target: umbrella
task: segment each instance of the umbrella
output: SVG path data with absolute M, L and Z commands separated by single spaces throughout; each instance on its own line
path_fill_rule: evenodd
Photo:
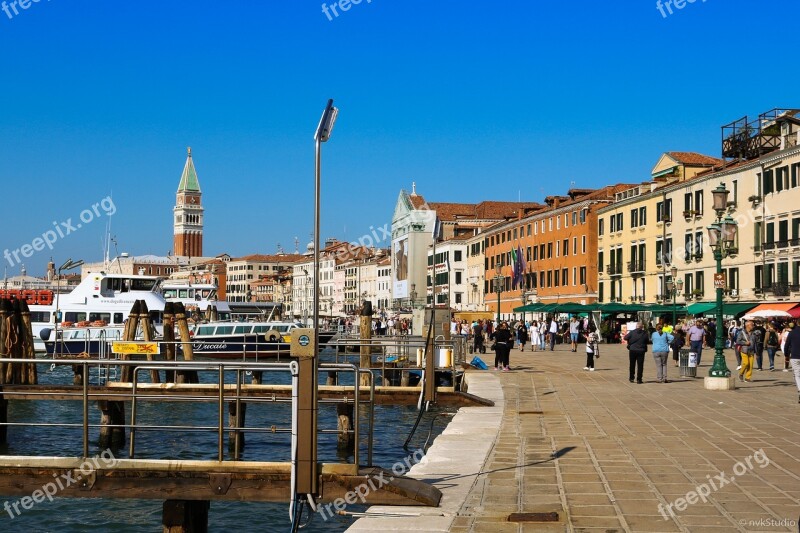
M 769 318 L 791 318 L 791 314 L 785 311 L 765 309 L 761 309 L 763 310 L 756 311 L 743 317 L 746 319 Z

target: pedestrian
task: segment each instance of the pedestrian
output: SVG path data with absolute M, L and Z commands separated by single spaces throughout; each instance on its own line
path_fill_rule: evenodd
M 761 322 L 758 322 L 753 329 L 754 353 L 755 359 L 755 367 L 758 371 L 762 371 L 763 353 L 766 337 L 766 330 Z
M 647 350 L 648 339 L 648 335 L 644 328 L 644 322 L 637 322 L 637 328 L 627 333 L 624 338 L 627 344 L 627 348 L 629 352 L 629 380 L 632 384 L 635 378 L 638 384 L 643 384 L 643 369 L 644 357 Z
M 685 334 L 681 325 L 676 325 L 673 330 L 672 334 L 673 336 L 673 340 L 670 345 L 673 355 L 673 359 L 677 368 L 679 365 L 679 360 L 680 352 L 681 348 L 685 345 Z
M 596 327 L 592 324 L 588 326 L 588 334 L 586 340 L 586 357 L 587 355 L 586 365 L 583 370 L 590 371 L 595 371 L 594 362 L 595 358 L 600 358 L 599 347 L 599 336 L 596 331 Z
M 534 353 L 539 346 L 540 342 L 540 337 L 539 326 L 536 320 L 533 320 L 530 328 L 531 338 L 531 349 Z
M 736 339 L 741 328 L 738 325 L 736 321 L 732 321 L 729 331 L 730 344 L 734 351 L 737 361 L 737 371 L 741 369 L 742 362 L 741 361 L 741 357 L 740 346 L 736 344 Z
M 511 346 L 513 342 L 512 335 L 507 322 L 501 322 L 491 337 L 494 341 L 494 348 L 496 353 L 495 362 L 495 368 L 498 370 L 509 371 L 509 357 Z
M 705 337 L 705 330 L 703 327 L 703 323 L 701 319 L 697 319 L 694 325 L 689 328 L 687 335 L 688 344 L 691 352 L 696 354 L 696 363 L 699 368 L 701 358 L 703 345 Z
M 790 322 L 789 324 L 785 326 L 781 334 L 780 340 L 781 346 L 781 351 L 784 356 L 784 367 L 783 372 L 788 372 L 790 364 L 790 355 L 785 349 L 785 344 L 788 337 L 793 328 L 794 324 Z
M 549 328 L 549 337 L 550 351 L 554 351 L 554 347 L 556 342 L 556 337 L 558 334 L 558 324 L 554 316 L 553 318 L 552 316 Z
M 547 339 L 548 331 L 548 326 L 547 322 L 544 318 L 539 325 L 539 332 L 540 350 L 545 352 Z
M 653 347 L 653 355 L 655 360 L 656 370 L 656 375 L 657 383 L 668 383 L 667 376 L 667 362 L 672 343 L 674 340 L 674 336 L 663 331 L 663 324 L 659 323 L 656 327 L 656 331 L 652 333 L 651 340 Z
M 524 352 L 524 347 L 528 340 L 528 328 L 524 322 L 520 321 L 519 325 L 517 327 L 517 338 L 521 351 Z
M 745 328 L 739 332 L 736 342 L 740 347 L 740 351 L 742 359 L 742 366 L 739 372 L 739 380 L 744 381 L 751 382 L 753 369 L 755 344 L 754 346 L 753 333 L 754 325 L 752 321 L 748 320 L 745 324 Z
M 774 359 L 776 353 L 780 347 L 780 338 L 778 332 L 777 332 L 773 323 L 769 323 L 767 327 L 766 338 L 765 342 L 769 361 L 769 371 L 774 371 Z
M 786 351 L 784 353 L 789 356 L 791 365 L 794 375 L 798 392 L 798 403 L 800 403 L 800 328 L 794 327 L 787 336 L 785 347 Z
M 572 352 L 577 352 L 577 345 L 579 334 L 580 327 L 580 323 L 574 315 L 570 320 L 569 327 L 569 332 L 571 340 Z

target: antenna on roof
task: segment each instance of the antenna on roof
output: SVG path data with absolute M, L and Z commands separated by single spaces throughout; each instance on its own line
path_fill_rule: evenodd
M 294 241 L 295 243 L 295 254 L 299 254 L 299 241 L 298 237 L 295 237 Z

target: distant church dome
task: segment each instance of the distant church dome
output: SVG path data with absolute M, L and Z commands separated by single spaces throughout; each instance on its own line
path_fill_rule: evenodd
M 310 255 L 314 253 L 314 247 L 315 249 L 314 243 L 313 241 L 308 243 L 306 249 L 306 254 L 304 255 Z

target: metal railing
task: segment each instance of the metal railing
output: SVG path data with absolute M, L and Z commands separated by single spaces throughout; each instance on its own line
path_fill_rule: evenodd
M 135 459 L 137 432 L 145 431 L 200 432 L 214 432 L 217 436 L 217 461 L 224 462 L 224 433 L 290 433 L 294 428 L 274 425 L 267 427 L 240 426 L 238 422 L 225 425 L 225 402 L 236 402 L 236 413 L 241 413 L 241 402 L 254 403 L 291 403 L 298 394 L 296 379 L 298 365 L 296 361 L 284 363 L 209 361 L 141 361 L 121 360 L 109 361 L 101 364 L 122 367 L 133 367 L 131 388 L 105 388 L 101 391 L 90 391 L 89 369 L 96 361 L 85 359 L 63 359 L 57 364 L 72 365 L 83 377 L 80 390 L 36 391 L 36 386 L 26 386 L 24 390 L 16 391 L 12 385 L 6 385 L 4 390 L 0 389 L 0 397 L 10 401 L 20 396 L 47 399 L 51 397 L 82 402 L 82 423 L 28 422 L 3 422 L 0 426 L 13 427 L 46 427 L 82 429 L 82 456 L 88 459 L 90 443 L 89 435 L 90 429 L 109 428 L 121 428 L 129 431 L 129 458 Z M 319 364 L 319 372 L 353 373 L 353 429 L 348 431 L 354 438 L 354 464 L 359 465 L 361 434 L 360 419 L 362 403 L 367 405 L 369 425 L 367 436 L 367 465 L 372 466 L 374 434 L 374 380 L 371 372 L 351 364 Z M 216 424 L 180 425 L 143 425 L 137 419 L 139 404 L 144 401 L 174 401 L 204 403 L 216 402 Z M 214 398 L 190 392 L 182 392 L 178 386 L 169 391 L 162 389 L 155 391 L 143 388 L 139 376 L 140 371 L 171 371 L 174 372 L 208 372 L 216 375 L 218 395 Z M 293 378 L 292 398 L 282 399 L 273 394 L 244 396 L 242 390 L 244 376 L 253 372 L 289 372 Z M 97 424 L 89 422 L 89 401 L 95 399 L 108 399 L 111 395 L 114 401 L 131 403 L 130 424 Z M 41 364 L 42 360 L 2 358 L 4 364 Z M 350 403 L 349 399 L 344 396 L 341 400 L 319 399 L 319 404 Z M 236 383 L 226 383 L 226 373 L 235 372 Z M 318 434 L 341 433 L 338 429 L 318 429 Z M 235 440 L 234 460 L 239 461 L 238 439 Z M 368 384 L 362 385 L 358 375 L 364 375 Z M 185 388 L 197 387 L 199 384 L 185 384 Z M 45 385 L 41 388 L 53 388 L 53 385 Z M 367 400 L 361 396 L 368 392 Z

